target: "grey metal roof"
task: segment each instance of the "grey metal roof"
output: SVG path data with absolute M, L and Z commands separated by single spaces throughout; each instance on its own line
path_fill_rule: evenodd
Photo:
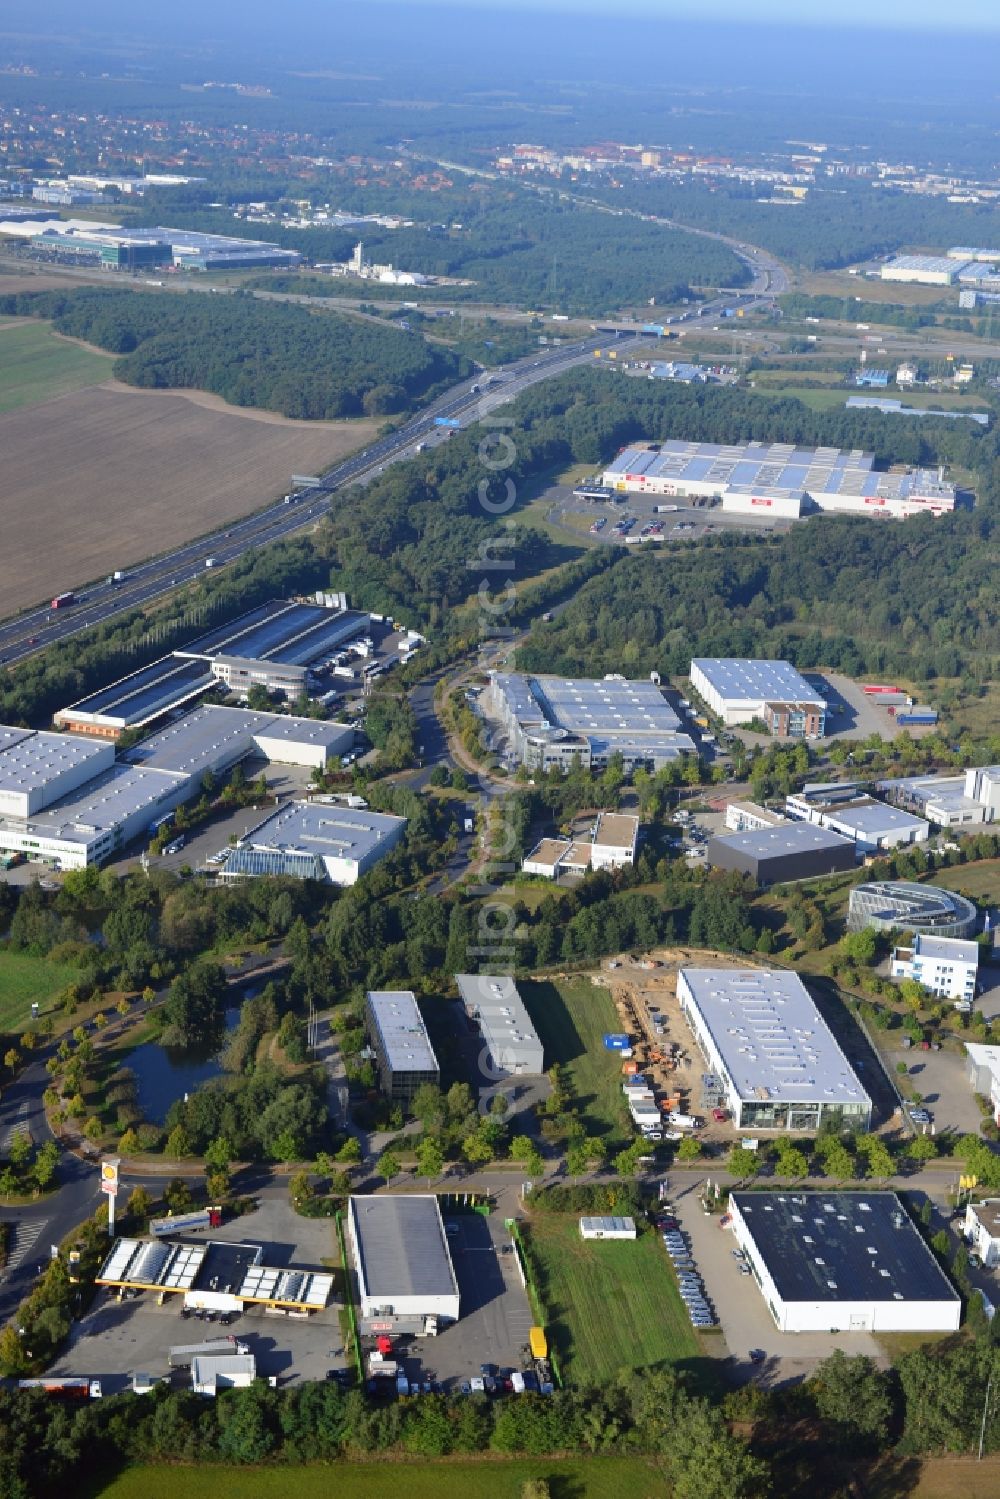
M 855 886 L 850 892 L 849 911 L 851 916 L 867 914 L 883 922 L 891 922 L 899 928 L 922 931 L 929 927 L 951 926 L 958 921 L 974 922 L 977 914 L 973 903 L 956 892 L 929 884 L 903 881 L 873 881 Z
M 943 937 L 926 933 L 916 933 L 914 939 L 913 950 L 915 955 L 932 958 L 942 961 L 978 965 L 980 953 L 979 944 L 973 940 Z
M 495 674 L 494 685 L 503 696 L 508 711 L 517 721 L 523 732 L 533 735 L 539 732 L 555 739 L 572 734 L 588 741 L 593 754 L 620 752 L 627 758 L 655 755 L 673 756 L 694 750 L 690 737 L 682 731 L 678 716 L 653 682 L 618 679 L 567 679 L 554 676 L 513 674 Z
M 367 1010 L 380 1039 L 383 1052 L 390 1068 L 394 1073 L 438 1071 L 438 1063 L 414 994 L 410 991 L 370 991 L 367 995 Z
M 796 974 L 784 970 L 683 968 L 682 975 L 704 1029 L 710 1035 L 739 1097 L 747 1102 L 805 1103 L 818 1101 L 830 1105 L 871 1102 L 808 991 Z
M 0 742 L 0 792 L 24 793 L 44 787 L 53 777 L 89 763 L 107 760 L 109 748 L 107 744 L 63 733 L 22 731 L 15 728 L 2 728 L 0 732 L 4 737 Z
M 342 741 L 347 730 L 345 725 L 292 716 L 256 712 L 246 709 L 207 705 L 198 708 L 147 739 L 129 753 L 128 760 L 154 768 L 175 771 L 192 777 L 226 757 L 233 762 L 249 754 L 255 747 L 257 738 L 283 740 L 288 743 L 309 745 L 322 744 L 330 751 Z
M 712 839 L 712 843 L 738 850 L 760 860 L 819 849 L 831 849 L 851 842 L 841 835 L 812 823 L 787 821 L 768 828 L 716 837 Z
M 214 680 L 204 662 L 187 660 L 174 655 L 160 659 L 120 680 L 97 691 L 58 712 L 57 719 L 87 716 L 105 720 L 112 726 L 139 726 L 212 687 Z
M 805 1194 L 735 1192 L 729 1201 L 736 1207 L 783 1301 L 788 1302 L 954 1302 L 960 1299 L 894 1192 Z
M 110 831 L 144 808 L 152 815 L 166 800 L 175 805 L 178 790 L 184 783 L 184 777 L 156 770 L 144 769 L 118 764 L 53 804 L 24 820 L 8 817 L 0 818 L 0 826 L 6 830 L 79 844 L 86 846 L 94 842 L 102 833 Z
M 711 686 L 724 699 L 738 704 L 746 702 L 807 703 L 825 712 L 825 700 L 791 664 L 786 661 L 730 658 L 694 658 L 691 663 L 692 670 L 697 667 Z
M 303 853 L 315 856 L 360 861 L 394 837 L 405 824 L 406 819 L 371 811 L 312 801 L 287 803 L 279 807 L 244 835 L 237 849 L 272 850 L 287 853 Z
M 469 1014 L 478 1021 L 483 1038 L 487 1043 L 494 1061 L 503 1067 L 530 1066 L 540 1073 L 543 1069 L 543 1047 L 514 981 L 509 976 L 460 974 L 455 977 L 460 994 Z
M 396 1297 L 425 1295 L 432 1296 L 458 1296 L 458 1287 L 447 1244 L 437 1197 L 427 1194 L 394 1194 L 379 1196 L 350 1197 L 349 1210 L 355 1229 L 354 1239 L 360 1253 L 359 1278 L 363 1295 L 391 1303 Z
M 870 838 L 888 835 L 903 830 L 926 829 L 928 825 L 926 821 L 909 813 L 871 798 L 867 798 L 847 805 L 834 805 L 825 810 L 828 816 L 838 823 Z

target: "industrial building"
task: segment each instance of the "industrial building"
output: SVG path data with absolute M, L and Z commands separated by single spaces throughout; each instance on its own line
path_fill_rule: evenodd
M 203 707 L 129 752 L 123 761 L 116 761 L 113 745 L 66 734 L 39 733 L 0 726 L 0 852 L 20 852 L 70 870 L 104 862 L 201 792 L 204 773 L 220 774 L 254 752 L 275 763 L 321 767 L 353 737 L 353 730 L 342 725 L 221 707 Z
M 725 813 L 725 827 L 732 832 L 751 832 L 780 825 L 788 821 L 783 815 L 751 801 L 733 801 L 727 805 Z
M 970 268 L 970 264 L 951 255 L 942 256 L 902 254 L 894 257 L 882 265 L 880 274 L 883 281 L 943 286 L 952 286 L 959 278 L 960 272 Z
M 680 720 L 653 681 L 629 681 L 617 675 L 598 680 L 568 680 L 553 676 L 531 676 L 491 672 L 484 705 L 500 723 L 511 747 L 512 757 L 532 769 L 571 768 L 574 763 L 593 770 L 604 770 L 614 755 L 620 755 L 627 774 L 639 767 L 656 770 L 695 750 L 694 742 L 680 727 Z
M 249 830 L 228 854 L 218 873 L 223 880 L 236 880 L 267 875 L 314 879 L 342 886 L 352 885 L 397 846 L 406 828 L 406 819 L 336 804 L 319 798 L 309 801 L 289 802 L 277 808 L 255 827 Z
M 689 673 L 692 686 L 712 713 L 728 727 L 749 723 L 753 719 L 763 719 L 769 732 L 779 737 L 822 738 L 825 732 L 826 702 L 789 662 L 725 658 L 694 658 Z
M 684 968 L 678 972 L 677 999 L 711 1073 L 718 1078 L 736 1129 L 814 1133 L 823 1128 L 867 1130 L 871 1122 L 872 1103 L 800 978 L 789 971 Z
M 874 470 L 874 453 L 826 448 L 812 449 L 755 441 L 729 445 L 671 440 L 656 444 L 634 445 L 624 448 L 602 475 L 602 485 L 618 494 L 720 499 L 726 513 L 750 514 L 772 519 L 795 519 L 819 511 L 904 519 L 914 515 L 950 513 L 955 507 L 955 489 L 938 471 L 914 470 L 890 474 Z
M 904 406 L 901 400 L 893 398 L 851 396 L 846 399 L 845 406 L 850 409 L 876 410 L 883 414 L 950 420 L 969 420 L 985 427 L 989 425 L 990 413 L 962 410 Z M 963 297 L 967 295 L 974 299 L 968 306 L 974 306 L 977 293 L 973 291 L 968 293 L 962 292 Z
M 937 997 L 951 1000 L 961 1011 L 971 1011 L 976 992 L 979 958 L 979 946 L 977 941 L 917 933 L 910 947 L 893 947 L 890 962 L 890 977 L 894 979 L 914 979 Z
M 408 1105 L 419 1088 L 427 1082 L 436 1086 L 440 1083 L 440 1068 L 415 997 L 411 991 L 369 991 L 366 997 L 365 1012 L 365 1028 L 373 1050 L 380 1089 L 389 1100 Z
M 579 1230 L 581 1238 L 585 1240 L 635 1240 L 637 1236 L 635 1220 L 629 1216 L 614 1216 L 584 1216 L 579 1219 Z
M 973 903 L 956 892 L 929 884 L 901 881 L 877 881 L 857 885 L 850 890 L 847 924 L 848 931 L 853 932 L 869 928 L 886 932 L 895 930 L 953 938 L 965 938 L 974 934 L 978 923 L 977 911 Z
M 127 270 L 172 265 L 179 269 L 203 271 L 273 267 L 292 269 L 301 264 L 302 254 L 268 242 L 166 227 L 140 228 L 101 225 L 83 226 L 61 224 L 42 228 L 31 236 L 32 247 L 44 251 L 52 251 L 111 270 Z M 74 202 L 81 198 L 60 198 L 49 201 Z
M 975 1043 L 966 1043 L 966 1050 L 968 1058 L 968 1079 L 973 1092 L 990 1101 L 992 1118 L 1000 1126 L 1000 1046 Z
M 431 1194 L 395 1194 L 384 1196 L 351 1196 L 348 1203 L 348 1236 L 357 1279 L 361 1332 L 434 1334 L 460 1317 L 460 1295 L 437 1197 Z
M 634 864 L 639 828 L 638 818 L 616 813 L 600 812 L 589 837 L 573 839 L 543 838 L 522 861 L 523 872 L 553 879 L 569 874 L 584 874 L 590 870 L 615 869 Z
M 707 844 L 706 857 L 708 866 L 747 873 L 760 885 L 800 880 L 853 869 L 857 860 L 854 842 L 826 829 L 803 823 L 785 822 L 750 832 L 714 836 Z
M 960 1328 L 961 1300 L 895 1192 L 843 1192 L 802 1194 L 733 1192 L 728 1199 L 733 1231 L 778 1330 L 784 1333 L 821 1332 L 950 1332 Z
M 233 694 L 245 697 L 253 685 L 294 699 L 313 686 L 313 673 L 349 644 L 367 637 L 372 616 L 348 609 L 340 594 L 334 607 L 274 599 L 204 634 L 182 648 L 56 712 L 54 723 L 79 734 L 118 740 L 125 732 L 147 728 L 220 684 Z
M 481 1070 L 497 1080 L 508 1076 L 540 1075 L 545 1071 L 543 1047 L 513 979 L 507 976 L 459 974 L 455 977 L 467 1017 L 477 1025 L 488 1052 Z
M 163 1299 L 176 1295 L 183 1298 L 183 1306 L 196 1311 L 239 1312 L 252 1305 L 295 1311 L 316 1312 L 327 1306 L 333 1289 L 333 1275 L 321 1270 L 269 1267 L 263 1263 L 264 1248 L 255 1243 L 127 1238 L 116 1239 L 95 1280 L 97 1285 L 132 1292 L 145 1291 Z
M 927 821 L 901 809 L 858 793 L 854 786 L 831 783 L 804 787 L 801 792 L 787 796 L 785 805 L 788 816 L 832 831 L 852 840 L 863 855 L 927 841 L 931 829 Z
M 920 776 L 883 780 L 876 783 L 876 790 L 885 795 L 897 805 L 914 812 L 942 828 L 954 828 L 992 822 L 1000 818 L 1000 765 L 971 768 L 955 776 Z

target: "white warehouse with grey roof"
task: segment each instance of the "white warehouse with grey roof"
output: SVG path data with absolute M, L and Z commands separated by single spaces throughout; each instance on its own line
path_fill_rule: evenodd
M 682 730 L 679 718 L 656 685 L 649 681 L 631 681 L 615 674 L 600 680 L 567 679 L 554 676 L 492 673 L 484 701 L 491 714 L 499 720 L 510 744 L 513 757 L 530 768 L 570 768 L 574 761 L 595 771 L 605 768 L 613 756 L 620 755 L 627 773 L 640 766 L 658 769 L 695 750 L 692 739 Z
M 225 880 L 265 875 L 282 875 L 319 880 L 342 886 L 352 885 L 398 844 L 406 828 L 406 819 L 361 809 L 353 809 L 318 800 L 284 803 L 245 835 L 227 857 L 220 873 Z
M 788 719 L 783 737 L 824 737 L 826 701 L 790 663 L 783 661 L 728 658 L 694 658 L 691 663 L 689 675 L 692 686 L 712 712 L 728 727 L 745 724 L 756 718 L 764 720 L 771 732 L 779 732 L 783 717 Z
M 415 1322 L 421 1331 L 437 1331 L 440 1324 L 457 1322 L 460 1314 L 460 1295 L 437 1198 L 431 1194 L 396 1194 L 381 1196 L 350 1197 L 348 1205 L 348 1235 L 357 1278 L 362 1331 L 374 1330 L 370 1323 L 377 1321 L 381 1330 L 408 1330 Z
M 521 1075 L 541 1075 L 544 1071 L 543 1047 L 514 981 L 508 976 L 459 974 L 456 981 L 468 1018 L 477 1023 L 488 1052 L 483 1071 L 493 1078 Z
M 873 1105 L 802 981 L 792 972 L 755 969 L 683 969 L 678 972 L 677 999 L 710 1070 L 721 1078 L 736 1129 L 816 1133 L 823 1125 L 868 1130 Z

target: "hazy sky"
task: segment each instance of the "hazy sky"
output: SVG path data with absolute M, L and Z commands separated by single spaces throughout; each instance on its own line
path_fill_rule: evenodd
M 797 26 L 816 25 L 838 27 L 872 26 L 879 29 L 1000 30 L 1000 7 L 995 0 L 966 0 L 946 11 L 938 0 L 883 0 L 877 5 L 868 0 L 769 0 L 499 0 L 434 0 L 436 4 L 453 5 L 464 10 L 516 10 L 581 13 L 612 17 L 624 14 L 646 15 L 668 21 L 673 16 L 696 19 L 732 18 L 745 25 L 757 22 L 768 24 L 791 22 Z M 387 0 L 392 4 L 423 5 L 427 0 Z

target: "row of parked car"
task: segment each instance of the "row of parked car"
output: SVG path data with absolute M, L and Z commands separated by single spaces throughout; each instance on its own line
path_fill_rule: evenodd
M 654 1223 L 660 1232 L 677 1278 L 680 1297 L 684 1303 L 693 1326 L 703 1330 L 717 1325 L 717 1318 L 708 1297 L 691 1252 L 689 1241 L 673 1213 L 671 1203 L 661 1203 Z

